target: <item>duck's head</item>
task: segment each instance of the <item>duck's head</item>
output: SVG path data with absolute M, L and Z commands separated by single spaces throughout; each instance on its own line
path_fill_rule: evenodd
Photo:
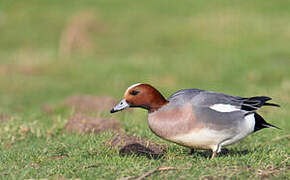
M 115 106 L 110 112 L 113 113 L 120 111 L 129 107 L 139 107 L 148 110 L 149 112 L 153 112 L 157 110 L 164 105 L 168 103 L 168 102 L 162 95 L 159 91 L 152 86 L 148 84 L 139 83 L 131 86 L 127 88 L 124 95 L 124 99 L 122 99 L 120 103 Z

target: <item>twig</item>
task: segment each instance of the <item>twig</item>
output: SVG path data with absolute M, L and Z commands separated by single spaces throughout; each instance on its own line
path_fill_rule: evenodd
M 135 180 L 141 180 L 150 175 L 157 171 L 159 168 L 155 168 L 153 169 L 152 169 L 140 176 Z
M 187 170 L 190 168 L 184 168 L 180 169 L 182 168 L 169 167 L 163 166 L 159 166 L 161 167 L 155 168 L 145 173 L 136 179 L 137 180 L 141 180 L 150 175 L 156 172 L 157 171 L 161 171 L 176 170 Z
M 117 179 L 115 180 L 127 180 L 131 179 L 136 178 L 136 180 L 142 180 L 146 178 L 148 176 L 156 172 L 157 171 L 161 171 L 176 170 L 187 170 L 191 168 L 181 168 L 169 167 L 165 166 L 161 166 L 150 170 L 138 177 L 134 176 L 130 176 Z

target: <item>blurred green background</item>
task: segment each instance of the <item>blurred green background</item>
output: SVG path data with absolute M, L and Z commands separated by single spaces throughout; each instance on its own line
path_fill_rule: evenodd
M 48 116 L 42 113 L 42 105 L 47 104 L 56 105 L 62 102 L 65 98 L 74 94 L 109 95 L 121 99 L 125 90 L 128 86 L 138 82 L 150 83 L 157 88 L 167 97 L 179 89 L 188 88 L 199 88 L 242 96 L 268 95 L 283 107 L 279 109 L 265 108 L 262 112 L 268 121 L 285 130 L 280 132 L 267 130 L 264 139 L 271 138 L 289 133 L 290 71 L 290 1 L 282 0 L 269 1 L 261 0 L 248 1 L 236 0 L 230 2 L 225 0 L 219 1 L 195 1 L 185 0 L 181 1 L 151 0 L 142 1 L 116 0 L 62 0 L 29 0 L 25 1 L 7 0 L 0 0 L 0 112 L 16 118 L 13 122 L 0 123 L 0 135 L 2 139 L 2 145 L 9 141 L 9 135 L 15 133 L 8 130 L 4 132 L 5 127 L 9 126 L 17 128 L 21 125 L 37 121 L 39 130 L 44 132 L 54 124 L 60 122 L 60 129 L 67 118 L 62 118 L 67 112 L 63 110 L 56 111 L 54 116 Z M 134 133 L 148 137 L 155 138 L 149 130 L 126 119 L 127 116 L 117 115 L 127 127 L 131 122 L 138 127 Z M 138 123 L 146 124 L 146 113 L 141 110 L 137 110 Z M 76 174 L 70 174 L 65 171 L 57 174 L 72 177 L 80 177 Z M 289 150 L 289 138 L 280 145 Z M 21 171 L 24 178 L 33 177 L 33 171 L 26 174 Z M 14 170 L 3 165 L 4 170 Z M 43 176 L 48 175 L 43 171 Z
M 95 94 L 104 93 L 120 96 L 127 87 L 136 82 L 147 82 L 159 87 L 167 96 L 180 88 L 189 88 L 194 87 L 215 90 L 242 95 L 254 95 L 262 92 L 272 96 L 282 91 L 289 90 L 290 68 L 290 5 L 289 1 L 234 1 L 230 3 L 226 1 L 213 1 L 209 2 L 201 1 L 184 1 L 176 3 L 168 1 L 145 1 L 141 2 L 104 0 L 100 1 L 14 1 L 2 0 L 0 6 L 0 26 L 1 34 L 0 43 L 1 73 L 0 86 L 2 107 L 14 107 L 24 103 L 27 108 L 36 107 L 45 101 L 57 101 L 63 97 L 76 92 L 91 93 Z

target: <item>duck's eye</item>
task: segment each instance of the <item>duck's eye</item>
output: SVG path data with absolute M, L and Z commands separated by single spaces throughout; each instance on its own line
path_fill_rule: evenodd
M 138 91 L 134 90 L 129 93 L 134 96 L 138 94 L 140 92 Z

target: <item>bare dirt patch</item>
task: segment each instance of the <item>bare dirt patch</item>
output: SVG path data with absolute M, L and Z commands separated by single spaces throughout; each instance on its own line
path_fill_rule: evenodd
M 3 122 L 11 120 L 10 119 L 9 115 L 0 113 L 0 123 Z
M 50 104 L 43 104 L 41 108 L 44 113 L 50 114 L 54 112 L 55 110 L 55 108 Z
M 109 112 L 113 106 L 115 106 L 118 102 L 118 100 L 112 97 L 107 95 L 99 96 L 84 95 L 80 94 L 82 95 L 74 95 L 64 100 L 64 104 L 72 108 L 77 112 L 86 112 L 84 113 L 91 112 L 98 112 L 107 111 Z
M 10 69 L 9 70 L 9 66 L 7 65 L 0 65 L 0 75 L 2 75 L 3 76 L 8 74 Z
M 62 58 L 69 58 L 73 52 L 78 51 L 76 52 L 80 52 L 84 54 L 88 54 L 92 53 L 93 49 L 95 49 L 95 44 L 92 37 L 96 36 L 96 34 L 102 32 L 104 28 L 104 26 L 97 17 L 94 12 L 95 11 L 86 10 L 76 14 L 72 17 L 70 18 L 68 23 L 64 29 L 61 35 L 60 40 L 60 49 L 59 47 L 60 54 Z
M 117 148 L 119 149 L 119 153 L 121 156 L 134 154 L 140 156 L 145 156 L 149 158 L 153 158 L 156 159 L 162 157 L 166 151 L 166 146 L 164 145 L 157 144 L 150 140 L 147 140 L 137 136 L 134 136 L 126 134 L 122 134 L 118 133 L 111 139 L 104 143 L 112 148 Z
M 37 76 L 42 74 L 46 72 L 48 67 L 51 63 L 51 56 L 49 53 L 45 52 L 39 52 L 38 50 L 28 47 L 23 47 L 14 53 L 14 58 L 13 56 L 14 61 L 12 64 L 8 64 L 8 68 L 9 72 L 7 73 L 15 73 L 27 76 Z
M 117 131 L 121 128 L 121 124 L 119 120 L 102 118 L 100 117 L 89 117 L 83 114 L 79 113 L 78 114 L 74 114 L 67 122 L 65 126 L 65 129 L 70 132 L 85 133 L 93 133 L 97 134 L 103 131 L 114 130 L 112 131 Z

